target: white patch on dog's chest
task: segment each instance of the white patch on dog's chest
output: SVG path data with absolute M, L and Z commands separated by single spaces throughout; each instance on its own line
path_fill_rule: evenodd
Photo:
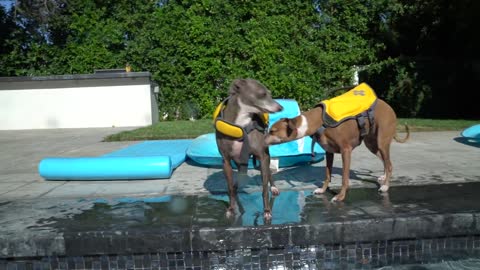
M 308 123 L 307 118 L 303 115 L 301 115 L 301 124 L 297 129 L 297 138 L 301 138 L 304 137 L 307 131 L 308 127 Z
M 235 120 L 234 123 L 239 126 L 244 127 L 250 123 L 251 122 L 251 118 L 250 118 L 249 114 L 243 114 L 239 113 L 239 114 Z
M 235 124 L 240 126 L 243 127 L 247 126 L 252 120 L 251 115 L 251 113 L 255 113 L 259 111 L 255 107 L 244 104 L 240 99 L 238 100 L 239 108 L 238 114 L 234 122 Z

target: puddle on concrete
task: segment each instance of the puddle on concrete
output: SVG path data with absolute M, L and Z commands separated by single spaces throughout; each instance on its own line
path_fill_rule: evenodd
M 224 214 L 229 201 L 226 194 L 191 196 L 166 196 L 146 198 L 88 199 L 59 204 L 55 202 L 43 202 L 41 215 L 33 215 L 29 229 L 45 229 L 50 228 L 56 231 L 78 231 L 171 228 L 177 228 L 239 226 L 264 226 L 262 197 L 260 192 L 253 193 L 239 193 L 238 198 L 241 213 L 232 219 L 227 219 Z M 287 224 L 317 224 L 323 222 L 340 222 L 348 220 L 409 216 L 413 215 L 468 212 L 480 211 L 480 183 L 468 183 L 466 184 L 452 184 L 429 186 L 392 187 L 387 194 L 379 194 L 376 189 L 351 189 L 345 202 L 330 203 L 330 200 L 335 194 L 314 195 L 311 191 L 284 191 L 277 197 L 271 199 L 273 218 L 270 225 Z M 0 216 L 7 207 L 15 211 L 15 202 L 0 205 Z M 10 223 L 3 221 L 3 225 L 15 226 L 13 219 Z M 76 204 L 82 205 L 76 209 Z

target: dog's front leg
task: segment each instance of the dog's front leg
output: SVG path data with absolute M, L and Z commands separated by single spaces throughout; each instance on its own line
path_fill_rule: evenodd
M 272 196 L 278 196 L 280 192 L 278 188 L 276 186 L 274 182 L 274 180 L 271 174 L 270 165 L 271 158 L 269 153 L 269 149 L 267 146 L 266 151 L 266 156 L 263 158 L 265 159 L 265 163 L 268 164 L 267 167 L 266 172 L 268 172 L 268 177 L 270 185 L 270 189 L 272 194 Z M 263 165 L 263 160 L 262 163 Z
M 230 160 L 224 159 L 223 164 L 223 169 L 224 173 L 227 183 L 229 198 L 230 204 L 228 209 L 227 210 L 226 214 L 227 218 L 233 217 L 235 215 L 236 199 L 236 188 L 234 184 L 233 173 L 233 169 Z
M 332 202 L 339 201 L 343 201 L 345 198 L 347 191 L 349 187 L 349 183 L 350 165 L 351 159 L 352 147 L 346 147 L 341 150 L 341 151 L 343 167 L 342 174 L 342 184 L 340 192 L 335 196 L 332 198 Z
M 332 169 L 334 157 L 334 154 L 329 152 L 326 152 L 326 156 L 325 179 L 323 183 L 322 188 L 318 188 L 314 190 L 314 194 L 323 194 L 328 188 L 329 184 L 331 180 Z
M 262 193 L 264 209 L 264 218 L 269 221 L 272 217 L 271 209 L 269 201 L 269 192 L 268 187 L 269 183 L 273 182 L 272 177 L 270 171 L 270 158 L 268 155 L 264 155 L 261 159 L 261 165 L 262 187 Z M 274 186 L 272 186 L 272 194 L 275 189 L 276 192 L 275 196 L 276 195 L 278 195 L 278 189 Z

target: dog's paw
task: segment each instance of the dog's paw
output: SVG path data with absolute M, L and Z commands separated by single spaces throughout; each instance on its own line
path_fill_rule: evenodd
M 278 196 L 280 192 L 278 188 L 274 186 L 271 186 L 271 192 L 273 196 Z
M 377 180 L 378 182 L 383 183 L 385 181 L 386 177 L 385 173 L 384 175 L 378 177 Z
M 343 202 L 345 198 L 346 197 L 341 195 L 341 194 L 337 194 L 339 195 L 334 196 L 331 200 L 332 203 L 341 202 Z
M 387 185 L 382 185 L 379 189 L 380 192 L 387 192 L 389 188 L 389 186 Z
M 326 191 L 322 188 L 318 188 L 314 190 L 314 194 L 322 194 Z
M 264 214 L 264 219 L 268 221 L 272 219 L 272 215 L 270 211 L 265 211 Z
M 231 218 L 235 217 L 235 211 L 232 209 L 228 209 L 225 214 L 227 219 L 231 219 Z

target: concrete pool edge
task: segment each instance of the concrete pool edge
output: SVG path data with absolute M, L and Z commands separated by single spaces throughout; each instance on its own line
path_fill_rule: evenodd
M 194 227 L 179 229 L 162 229 L 111 231 L 91 231 L 60 233 L 45 232 L 27 233 L 20 235 L 0 236 L 0 259 L 28 257 L 61 256 L 77 256 L 144 253 L 232 250 L 250 248 L 282 248 L 288 246 L 308 246 L 312 245 L 383 241 L 388 240 L 421 239 L 462 236 L 480 235 L 480 212 L 463 213 L 431 214 L 406 217 L 394 217 L 354 220 L 339 222 L 327 222 L 316 224 L 268 225 L 256 227 L 206 227 L 202 228 Z

